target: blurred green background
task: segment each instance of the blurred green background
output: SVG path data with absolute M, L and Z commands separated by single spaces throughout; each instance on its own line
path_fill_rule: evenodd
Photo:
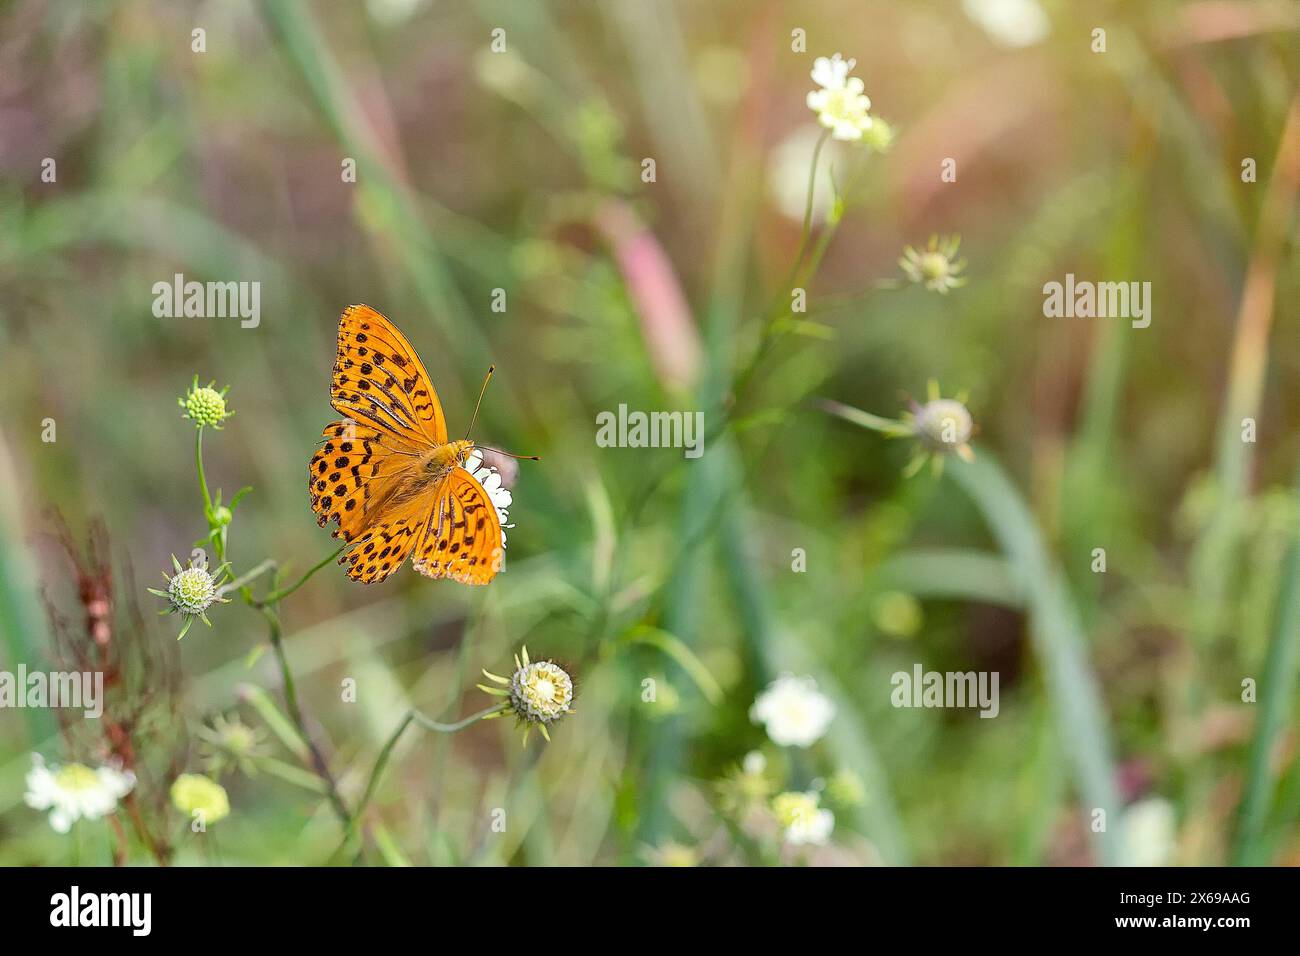
M 483 443 L 544 458 L 517 470 L 507 571 L 485 590 L 426 580 L 408 569 L 368 589 L 329 566 L 282 605 L 286 645 L 310 728 L 350 805 L 357 802 L 378 751 L 409 706 L 446 720 L 483 708 L 478 670 L 506 671 L 521 644 L 576 671 L 577 711 L 524 750 L 507 720 L 403 737 L 374 795 L 360 852 L 372 863 L 588 864 L 788 862 L 901 864 L 1294 863 L 1300 860 L 1296 701 L 1300 367 L 1295 197 L 1300 171 L 1300 17 L 1293 2 L 712 1 L 70 2 L 13 0 L 0 6 L 0 608 L 3 666 L 54 666 L 46 600 L 77 624 L 77 578 L 50 533 L 57 508 L 80 540 L 97 515 L 106 524 L 122 615 L 134 600 L 159 647 L 176 633 L 145 588 L 204 532 L 189 426 L 175 405 L 194 375 L 229 386 L 234 419 L 204 440 L 208 480 L 227 494 L 252 484 L 229 533 L 238 572 L 269 556 L 301 573 L 333 549 L 309 511 L 302 474 L 325 422 L 338 312 L 362 301 L 392 317 L 422 356 L 457 435 L 489 361 L 497 366 L 475 433 Z M 141 796 L 157 798 L 176 769 L 202 771 L 197 730 L 221 713 L 261 729 L 268 757 L 302 765 L 264 721 L 281 688 L 261 615 L 234 602 L 175 647 L 179 688 L 162 727 L 140 724 Z M 804 103 L 814 56 L 854 56 L 874 110 L 898 131 L 887 153 L 831 143 L 826 156 L 858 173 L 838 229 L 822 223 L 829 192 L 814 205 L 813 244 L 828 236 L 800 334 L 782 334 L 737 390 L 797 251 L 817 120 Z M 181 862 L 324 863 L 341 836 L 321 796 L 282 773 L 225 774 L 233 814 L 199 836 L 153 801 Z M 93 732 L 61 735 L 49 712 L 0 710 L 0 863 L 110 862 L 110 831 L 88 822 L 60 837 L 22 799 L 31 757 L 99 762 Z M 931 379 L 970 396 L 976 463 L 903 478 L 911 448 L 825 414 L 822 398 L 895 418 Z M 823 793 L 837 820 L 829 845 L 793 853 L 732 804 L 742 757 L 765 752 L 768 789 L 819 789 L 827 779 L 861 783 Z M 828 736 L 807 751 L 777 749 L 747 714 L 755 695 L 782 671 L 812 675 L 837 708 Z M 671 449 L 598 448 L 595 416 L 622 403 L 642 410 L 704 409 L 710 438 L 699 461 Z M 927 670 L 1000 672 L 1001 714 L 892 708 L 890 675 L 920 662 Z M 1043 317 L 1042 284 L 1077 277 L 1153 284 L 1152 323 Z M 179 272 L 196 281 L 260 281 L 262 320 L 154 318 L 152 285 Z M 905 282 L 897 257 L 934 234 L 961 233 L 969 285 L 942 296 Z M 1159 809 L 1153 837 L 1117 823 L 1133 803 Z M 159 671 L 133 691 L 163 704 Z M 130 862 L 151 858 L 133 835 Z

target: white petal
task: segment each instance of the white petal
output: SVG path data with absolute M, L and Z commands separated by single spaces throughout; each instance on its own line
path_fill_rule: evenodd
M 815 59 L 813 68 L 810 75 L 813 81 L 819 85 L 825 87 L 830 87 L 834 82 L 834 72 L 830 60 L 825 57 L 819 57 Z

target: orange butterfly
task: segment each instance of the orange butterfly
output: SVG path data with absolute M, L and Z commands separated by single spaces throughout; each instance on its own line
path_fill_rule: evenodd
M 408 341 L 385 316 L 365 305 L 348 306 L 340 318 L 331 387 L 331 406 L 346 418 L 324 428 L 324 444 L 308 465 L 311 505 L 321 527 L 333 520 L 339 527 L 331 533 L 347 542 L 347 552 L 338 559 L 351 579 L 371 583 L 384 580 L 413 555 L 412 564 L 423 575 L 474 585 L 488 584 L 501 568 L 505 542 L 502 526 L 511 497 L 490 469 L 477 467 L 481 459 L 472 440 L 449 441 L 443 412 L 426 370 Z

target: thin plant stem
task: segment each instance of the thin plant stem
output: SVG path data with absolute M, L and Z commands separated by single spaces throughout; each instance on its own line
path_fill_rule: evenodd
M 276 567 L 276 562 L 270 558 L 257 565 L 251 570 L 240 577 L 223 586 L 220 591 L 222 595 L 236 591 L 241 591 L 251 582 L 269 571 L 273 571 Z
M 824 130 L 818 139 L 814 149 L 809 172 L 804 211 L 800 239 L 785 286 L 787 288 L 792 284 L 799 271 L 799 266 L 811 235 L 811 230 L 815 191 L 815 185 L 820 155 L 825 144 L 830 135 L 830 130 Z
M 463 729 L 478 721 L 503 712 L 508 705 L 501 702 L 454 723 L 444 723 L 433 720 L 415 709 L 408 710 L 382 748 L 373 767 L 362 796 L 357 805 L 340 850 L 354 837 L 356 828 L 370 802 L 385 768 L 397 743 L 407 728 L 414 723 L 434 732 L 453 733 Z
M 169 866 L 172 854 L 171 847 L 155 838 L 153 834 L 146 826 L 139 808 L 139 804 L 134 790 L 125 796 L 123 802 L 134 829 L 144 843 L 153 857 L 160 866 Z
M 810 172 L 805 219 L 800 244 L 784 289 L 780 291 L 769 310 L 758 344 L 749 360 L 735 377 L 732 389 L 733 401 L 725 414 L 728 421 L 740 406 L 757 370 L 781 336 L 789 331 L 782 323 L 795 316 L 790 307 L 783 304 L 780 297 L 793 287 L 806 287 L 817 271 L 824 256 L 842 221 L 844 212 L 844 198 L 850 194 L 860 180 L 866 166 L 859 167 L 841 192 L 837 190 L 836 205 L 829 216 L 806 263 L 803 261 L 811 233 L 811 212 L 817 160 L 817 154 L 826 138 L 824 133 L 814 154 L 813 167 Z
M 118 867 L 124 866 L 127 859 L 128 843 L 124 829 L 118 816 L 115 812 L 108 815 L 107 819 L 113 839 L 113 866 Z
M 277 603 L 294 592 L 302 586 L 318 571 L 336 559 L 348 545 L 344 544 L 323 559 L 302 575 L 300 579 L 292 585 L 272 592 L 260 601 L 258 605 L 269 605 Z
M 202 453 L 202 442 L 204 426 L 200 424 L 196 429 L 195 454 L 195 462 L 201 492 L 203 497 L 205 518 L 210 521 L 212 514 L 212 502 L 205 476 Z
M 261 609 L 269 624 L 271 645 L 280 669 L 289 716 L 310 752 L 315 770 L 327 786 L 327 796 L 336 815 L 347 831 L 351 826 L 352 816 L 342 798 L 335 780 L 322 754 L 309 733 L 299 704 L 296 687 L 283 643 L 282 630 L 278 615 L 270 606 Z
M 498 704 L 476 713 L 460 721 L 452 723 L 444 723 L 436 721 L 417 711 L 412 711 L 411 715 L 416 723 L 431 731 L 443 733 L 454 733 L 467 727 L 477 721 L 488 717 L 505 709 L 506 704 Z
M 209 528 L 209 536 L 217 556 L 218 565 L 226 562 L 226 527 L 218 527 L 214 524 L 215 514 L 211 496 L 205 474 L 202 452 L 202 442 L 204 427 L 201 423 L 196 429 L 195 454 L 196 469 L 204 505 L 204 516 Z M 246 590 L 242 592 L 247 601 L 248 594 Z

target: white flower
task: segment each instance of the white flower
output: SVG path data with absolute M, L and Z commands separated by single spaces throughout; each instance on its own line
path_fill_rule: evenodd
M 500 476 L 496 468 L 484 465 L 481 452 L 476 448 L 469 454 L 464 466 L 483 487 L 497 511 L 502 533 L 501 548 L 506 548 L 506 536 L 505 529 L 515 527 L 508 523 L 508 509 L 512 503 L 512 493 L 502 486 Z
M 813 677 L 798 677 L 784 673 L 758 696 L 750 710 L 750 721 L 764 724 L 769 737 L 778 745 L 808 747 L 823 736 L 834 714 L 834 706 L 828 698 L 817 691 Z
M 1007 46 L 1018 47 L 1029 46 L 1042 40 L 1050 31 L 1050 21 L 1037 0 L 963 0 L 963 7 L 968 17 L 979 25 L 994 39 Z
M 1120 821 L 1120 833 L 1122 842 L 1120 850 L 1122 866 L 1167 866 L 1175 846 L 1175 816 L 1173 806 L 1166 800 L 1159 797 L 1151 797 L 1132 804 L 1123 811 Z
M 905 246 L 903 255 L 899 260 L 899 265 L 911 281 L 941 294 L 946 294 L 952 289 L 959 288 L 966 284 L 968 278 L 960 274 L 965 268 L 967 260 L 956 258 L 961 240 L 957 235 L 944 236 L 932 235 L 927 245 L 918 250 L 910 245 Z
M 826 89 L 841 89 L 845 87 L 850 73 L 856 64 L 855 59 L 843 60 L 841 53 L 835 53 L 831 58 L 819 57 L 815 59 L 811 77 L 814 82 Z
M 834 826 L 834 816 L 832 810 L 820 808 L 807 817 L 796 820 L 785 832 L 785 838 L 791 845 L 823 845 L 827 843 Z
M 773 811 L 782 827 L 785 841 L 793 845 L 822 845 L 827 842 L 834 827 L 834 816 L 831 810 L 819 807 L 819 795 L 814 792 L 786 792 L 776 796 L 773 801 Z
M 838 52 L 831 58 L 816 58 L 810 77 L 822 88 L 808 93 L 806 100 L 808 107 L 817 113 L 821 125 L 831 130 L 834 139 L 849 141 L 861 140 L 865 131 L 871 128 L 873 121 L 869 113 L 871 102 L 864 92 L 864 83 L 860 78 L 848 76 L 856 61 L 843 59 Z
M 131 791 L 135 783 L 135 776 L 129 771 L 123 772 L 107 766 L 94 770 L 82 764 L 72 763 L 62 767 L 56 765 L 46 766 L 41 754 L 33 754 L 33 768 L 27 773 L 25 801 L 33 809 L 50 811 L 49 822 L 58 833 L 67 833 L 75 822 L 81 818 L 96 819 L 114 811 L 118 800 Z
M 750 751 L 743 758 L 742 766 L 744 773 L 752 775 L 758 775 L 762 774 L 766 771 L 767 765 L 766 757 L 760 751 Z

